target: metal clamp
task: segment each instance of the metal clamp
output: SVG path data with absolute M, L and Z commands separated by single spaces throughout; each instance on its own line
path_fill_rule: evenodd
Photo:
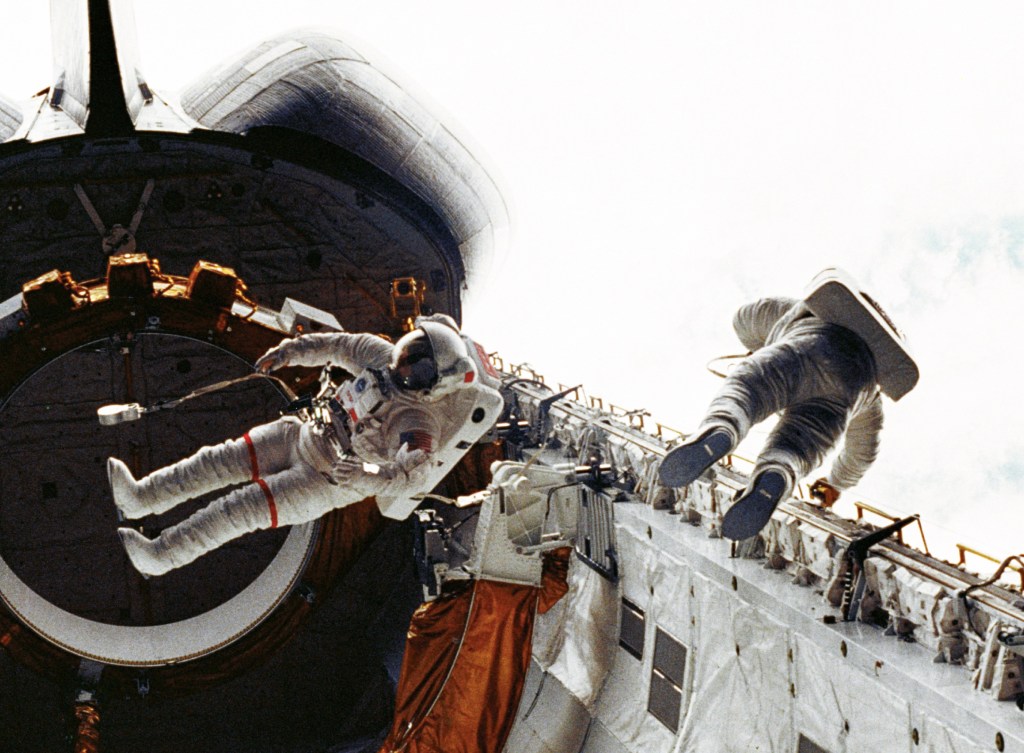
M 852 541 L 844 554 L 847 561 L 847 569 L 841 606 L 843 621 L 854 621 L 857 615 L 866 585 L 863 566 L 869 554 L 870 548 L 902 530 L 906 526 L 919 520 L 920 516 L 916 514 L 895 522 Z

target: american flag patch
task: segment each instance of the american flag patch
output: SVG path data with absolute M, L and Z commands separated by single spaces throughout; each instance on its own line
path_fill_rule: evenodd
M 400 444 L 408 444 L 409 451 L 418 449 L 428 453 L 432 451 L 433 440 L 431 435 L 425 431 L 409 431 L 400 433 Z

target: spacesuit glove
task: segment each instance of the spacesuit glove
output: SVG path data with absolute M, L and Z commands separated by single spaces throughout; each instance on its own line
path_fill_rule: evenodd
M 256 370 L 265 374 L 278 369 L 288 366 L 289 362 L 288 356 L 289 346 L 293 341 L 288 339 L 271 348 L 262 356 L 254 364 Z
M 339 460 L 331 466 L 328 475 L 331 481 L 336 484 L 348 486 L 358 486 L 367 474 L 364 470 L 362 462 L 355 462 L 347 460 Z
M 409 450 L 408 443 L 403 443 L 395 455 L 394 460 L 379 464 L 379 475 L 384 478 L 391 479 L 412 479 L 416 474 L 417 469 L 423 468 L 428 456 L 423 450 Z
M 404 442 L 395 455 L 395 462 L 399 464 L 404 472 L 407 474 L 427 460 L 427 453 L 420 449 L 410 450 L 408 444 Z
M 841 491 L 833 486 L 824 478 L 819 478 L 811 485 L 809 490 L 812 497 L 818 501 L 824 509 L 831 508 L 839 498 Z

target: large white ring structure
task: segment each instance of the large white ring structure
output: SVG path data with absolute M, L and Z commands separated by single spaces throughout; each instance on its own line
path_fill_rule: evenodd
M 18 619 L 48 641 L 75 655 L 109 665 L 142 667 L 171 665 L 209 654 L 239 639 L 263 622 L 290 593 L 301 576 L 316 539 L 318 522 L 293 526 L 273 560 L 251 584 L 226 602 L 204 613 L 181 621 L 155 626 L 125 626 L 106 624 L 86 619 L 55 606 L 40 596 L 21 580 L 0 556 L 0 597 Z

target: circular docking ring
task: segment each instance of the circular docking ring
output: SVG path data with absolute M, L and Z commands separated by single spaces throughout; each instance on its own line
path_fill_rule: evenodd
M 21 662 L 52 675 L 64 676 L 84 659 L 103 664 L 130 682 L 140 669 L 166 690 L 180 692 L 233 675 L 281 643 L 308 611 L 312 598 L 305 592 L 326 589 L 342 567 L 356 558 L 364 542 L 375 534 L 381 520 L 371 499 L 368 503 L 332 513 L 321 521 L 293 526 L 269 565 L 246 587 L 226 601 L 204 613 L 164 625 L 133 626 L 102 623 L 73 614 L 37 594 L 0 558 L 0 644 Z M 141 288 L 115 290 L 110 277 L 79 285 L 56 271 L 23 286 L 23 308 L 5 305 L 8 314 L 0 323 L 0 361 L 7 365 L 0 373 L 0 407 L 34 373 L 60 356 L 95 340 L 147 331 L 202 340 L 250 363 L 290 332 L 282 328 L 279 313 L 257 307 L 246 298 L 239 280 L 234 297 L 214 302 L 193 297 L 189 279 L 159 274 L 159 265 L 140 254 L 132 254 L 153 273 Z M 316 373 L 307 369 L 286 369 L 279 373 L 299 391 L 316 381 Z M 192 677 L 179 665 L 191 661 Z

